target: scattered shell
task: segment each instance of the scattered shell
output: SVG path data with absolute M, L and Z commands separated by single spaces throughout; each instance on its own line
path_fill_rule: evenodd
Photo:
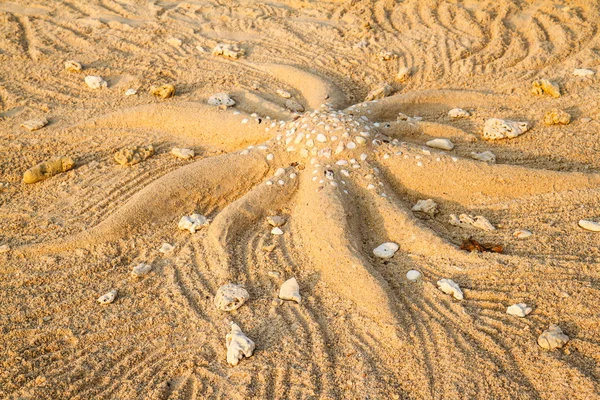
M 9 245 L 5 244 L 0 246 L 0 254 L 4 253 L 8 253 L 6 252 L 10 251 L 10 249 Z
M 301 303 L 301 296 L 299 293 L 299 286 L 297 280 L 294 278 L 290 278 L 281 285 L 278 297 L 283 300 L 289 300 L 294 301 L 299 304 Z
M 421 277 L 421 273 L 419 271 L 415 270 L 409 270 L 406 275 L 407 279 L 411 281 L 416 281 Z
M 527 230 L 522 229 L 520 230 L 515 230 L 517 231 L 513 232 L 513 236 L 518 239 L 525 239 L 530 237 L 531 235 L 532 237 L 532 232 Z
M 277 89 L 276 93 L 281 97 L 286 99 L 290 99 L 291 98 L 291 94 L 290 93 L 286 91 L 281 89 Z
M 396 80 L 400 82 L 404 82 L 408 80 L 410 77 L 410 69 L 407 67 L 401 67 L 398 72 L 396 76 Z
M 220 310 L 229 312 L 237 309 L 243 305 L 249 298 L 249 293 L 241 285 L 237 285 L 232 283 L 228 283 L 220 287 L 215 294 L 214 301 L 215 306 Z
M 582 228 L 587 230 L 596 232 L 600 232 L 600 222 L 597 222 L 589 220 L 580 220 L 578 224 Z
M 108 84 L 101 77 L 97 76 L 88 76 L 85 78 L 85 82 L 88 87 L 92 89 L 97 89 L 106 88 Z
M 381 99 L 387 97 L 391 95 L 393 91 L 393 88 L 388 84 L 384 82 L 379 85 L 379 86 L 372 90 L 368 93 L 365 99 L 365 101 L 371 101 L 377 99 Z
M 287 109 L 293 112 L 299 113 L 304 112 L 304 108 L 301 104 L 296 101 L 292 99 L 288 99 L 287 101 L 286 99 L 285 105 Z
M 433 148 L 445 150 L 452 150 L 454 147 L 454 145 L 450 140 L 442 138 L 437 138 L 426 142 L 426 146 Z
M 471 115 L 470 114 L 469 112 L 463 109 L 459 108 L 455 108 L 450 110 L 449 109 L 448 116 L 450 119 L 458 119 L 467 118 Z
M 532 308 L 527 306 L 525 303 L 519 303 L 508 307 L 506 312 L 510 315 L 516 316 L 521 318 L 526 316 L 532 312 Z
M 416 204 L 413 206 L 411 210 L 417 212 L 422 212 L 429 215 L 433 217 L 438 211 L 437 206 L 437 204 L 431 199 L 427 199 L 425 200 L 418 200 Z
M 566 125 L 570 123 L 571 119 L 571 115 L 564 111 L 556 108 L 547 112 L 544 116 L 544 123 L 547 125 L 555 125 L 559 124 Z
M 97 301 L 102 304 L 108 304 L 112 303 L 115 299 L 117 294 L 117 291 L 118 290 L 114 289 L 106 293 L 98 298 Z
M 182 40 L 174 37 L 168 38 L 166 42 L 170 45 L 171 45 L 175 47 L 180 47 L 182 44 Z
M 437 283 L 439 289 L 444 293 L 453 295 L 454 298 L 458 300 L 463 300 L 464 296 L 462 291 L 457 283 L 450 279 L 440 279 Z
M 42 128 L 48 124 L 49 122 L 46 118 L 42 117 L 43 118 L 37 118 L 30 120 L 26 121 L 20 125 L 22 127 L 30 131 L 34 131 Z
M 283 235 L 284 232 L 278 227 L 275 227 L 271 230 L 271 234 L 276 235 Z
M 130 96 L 135 95 L 137 94 L 137 90 L 132 88 L 128 89 L 127 89 L 125 93 L 125 96 Z
M 183 159 L 189 159 L 194 158 L 195 154 L 194 150 L 185 148 L 173 148 L 170 153 L 176 157 Z
M 64 63 L 65 70 L 69 72 L 80 72 L 82 69 L 82 65 L 78 62 L 73 60 L 69 60 Z
M 543 348 L 548 350 L 552 350 L 557 348 L 561 348 L 569 341 L 569 337 L 565 334 L 564 334 L 562 330 L 558 325 L 552 324 L 549 329 L 545 331 L 539 336 L 537 341 L 539 346 Z
M 596 73 L 593 70 L 580 68 L 581 69 L 574 69 L 573 74 L 573 75 L 581 77 L 585 77 L 592 76 Z
M 23 182 L 30 184 L 47 179 L 55 175 L 72 169 L 75 164 L 74 160 L 70 157 L 54 157 L 31 168 L 26 171 L 23 176 Z
M 279 227 L 285 224 L 286 223 L 286 219 L 283 217 L 275 215 L 276 216 L 268 216 L 267 219 L 266 219 L 269 224 L 274 227 Z
M 150 264 L 149 264 L 140 263 L 140 264 L 134 267 L 131 273 L 133 277 L 140 277 L 145 275 L 151 271 L 152 267 Z
M 114 158 L 116 162 L 124 166 L 130 166 L 138 163 L 145 160 L 150 157 L 154 154 L 154 149 L 152 145 L 144 147 L 124 148 L 114 154 Z
M 319 133 L 316 138 L 318 142 L 319 142 L 323 143 L 327 141 L 327 139 L 326 135 L 325 135 L 321 133 Z
M 507 138 L 514 138 L 526 132 L 529 128 L 529 124 L 526 122 L 520 122 L 494 118 L 486 120 L 484 125 L 483 134 L 484 139 L 493 140 Z
M 540 79 L 532 82 L 532 93 L 536 95 L 547 94 L 558 99 L 561 95 L 560 88 L 557 84 L 546 79 Z
M 493 231 L 496 229 L 485 217 L 481 216 L 475 216 L 475 217 L 466 214 L 462 214 L 458 217 L 454 214 L 450 214 L 450 224 L 455 226 L 459 226 L 463 228 L 476 228 L 481 229 L 487 231 Z
M 251 357 L 255 348 L 254 342 L 245 335 L 237 324 L 231 322 L 231 332 L 226 335 L 227 361 L 231 366 L 236 366 L 243 357 Z
M 373 250 L 373 254 L 377 257 L 382 258 L 390 258 L 398 251 L 399 247 L 399 245 L 395 243 L 391 242 L 387 242 L 380 245 Z
M 216 106 L 221 106 L 230 107 L 235 105 L 236 103 L 227 93 L 221 92 L 210 96 L 207 102 L 209 105 Z
M 206 217 L 199 214 L 193 214 L 189 216 L 183 216 L 180 220 L 177 227 L 181 230 L 189 230 L 193 234 L 199 229 L 205 226 L 208 226 L 210 222 Z
M 472 158 L 477 160 L 486 162 L 495 163 L 496 161 L 496 156 L 490 151 L 486 151 L 479 153 L 475 152 L 471 152 L 471 156 Z
M 217 56 L 222 56 L 233 59 L 237 59 L 244 55 L 245 55 L 245 50 L 240 48 L 234 44 L 229 44 L 221 43 L 216 45 L 212 51 L 212 55 Z
M 159 252 L 163 254 L 167 254 L 173 251 L 175 247 L 172 245 L 168 243 L 163 243 L 159 250 Z
M 166 99 L 174 96 L 176 92 L 176 90 L 174 86 L 170 84 L 164 84 L 166 85 L 158 86 L 153 86 L 149 89 L 149 93 L 154 96 L 164 99 Z

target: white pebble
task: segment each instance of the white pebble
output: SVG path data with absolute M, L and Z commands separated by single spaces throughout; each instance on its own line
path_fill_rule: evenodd
M 419 279 L 421 277 L 421 273 L 419 271 L 415 270 L 409 270 L 406 275 L 407 279 L 411 281 L 415 281 Z
M 574 69 L 573 74 L 573 75 L 581 77 L 585 77 L 592 76 L 596 73 L 594 71 L 589 69 L 580 68 L 578 69 Z
M 106 88 L 107 86 L 107 82 L 102 79 L 101 77 L 97 76 L 87 76 L 85 79 L 85 84 L 92 89 L 97 89 Z
M 281 285 L 278 297 L 283 300 L 287 300 L 294 301 L 299 304 L 301 303 L 301 296 L 299 292 L 299 286 L 297 280 L 294 278 L 290 278 Z
M 244 118 L 241 122 L 243 124 L 245 124 L 249 122 L 249 119 L 248 118 Z
M 532 232 L 527 230 L 522 229 L 520 230 L 515 230 L 517 231 L 513 232 L 513 236 L 518 239 L 525 239 L 530 237 L 531 235 L 532 237 Z
M 532 308 L 523 303 L 519 303 L 508 307 L 506 313 L 510 315 L 516 316 L 521 318 L 527 316 L 532 310 Z
M 373 254 L 377 257 L 382 258 L 390 258 L 398 251 L 399 247 L 399 245 L 395 243 L 391 242 L 387 242 L 380 245 L 373 250 Z
M 591 231 L 596 232 L 600 232 L 600 222 L 597 222 L 589 220 L 580 220 L 578 224 L 582 228 Z
M 271 234 L 276 235 L 283 235 L 284 232 L 278 227 L 275 227 L 271 230 Z
M 139 265 L 135 266 L 132 270 L 131 275 L 134 277 L 139 277 L 143 276 L 147 274 L 151 271 L 152 267 L 150 264 L 148 264 L 140 263 Z
M 437 284 L 440 290 L 446 294 L 450 294 L 458 300 L 463 300 L 464 296 L 462 291 L 457 283 L 450 279 L 442 279 L 437 282 Z
M 432 148 L 435 148 L 445 150 L 452 150 L 454 147 L 454 145 L 450 140 L 442 138 L 437 138 L 426 142 L 426 145 Z

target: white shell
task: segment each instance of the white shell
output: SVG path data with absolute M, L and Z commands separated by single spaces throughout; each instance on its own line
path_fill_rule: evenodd
M 238 47 L 237 45 L 233 44 L 219 43 L 213 48 L 212 53 L 213 56 L 223 56 L 228 58 L 237 59 L 245 54 L 245 50 Z
M 280 216 L 275 215 L 273 216 L 269 216 L 267 217 L 267 221 L 271 226 L 275 227 L 279 227 L 285 224 L 286 223 L 286 219 L 285 218 Z
M 530 237 L 531 235 L 532 237 L 532 232 L 527 230 L 522 229 L 520 230 L 515 230 L 517 231 L 513 232 L 513 236 L 518 239 L 525 239 Z
M 194 158 L 195 154 L 194 150 L 185 148 L 173 148 L 170 153 L 176 157 L 183 159 L 189 159 Z
M 399 245 L 395 243 L 391 242 L 387 242 L 380 245 L 373 250 L 373 254 L 377 257 L 382 258 L 390 258 L 398 251 L 399 247 Z
M 539 346 L 543 348 L 548 350 L 552 350 L 557 348 L 561 348 L 569 341 L 569 337 L 563 333 L 562 329 L 557 325 L 551 324 L 549 329 L 545 331 L 539 336 L 537 341 Z
M 69 60 L 64 63 L 65 69 L 66 70 L 70 72 L 80 72 L 82 69 L 82 65 L 78 62 L 73 60 Z
M 582 228 L 587 230 L 596 232 L 600 232 L 600 222 L 598 222 L 587 220 L 580 220 L 578 224 Z
M 417 212 L 422 212 L 432 216 L 436 214 L 438 210 L 437 209 L 437 204 L 431 199 L 427 199 L 425 200 L 418 200 L 416 204 L 413 206 L 411 210 Z
M 140 264 L 136 266 L 133 268 L 131 273 L 133 277 L 140 277 L 145 275 L 151 271 L 152 267 L 150 264 L 148 264 L 140 263 Z
M 5 244 L 0 246 L 0 255 L 1 253 L 5 253 L 9 251 L 10 251 L 10 249 L 9 245 Z
M 109 304 L 113 302 L 116 297 L 117 293 L 117 289 L 114 289 L 106 293 L 98 298 L 97 301 L 102 304 Z
M 209 220 L 205 217 L 199 214 L 193 214 L 190 216 L 183 216 L 180 220 L 177 227 L 181 230 L 189 230 L 193 234 L 199 229 L 204 226 L 209 226 Z
M 128 89 L 127 89 L 125 93 L 125 96 L 131 96 L 137 94 L 137 90 L 132 88 Z
M 249 298 L 249 294 L 242 286 L 230 283 L 220 287 L 217 291 L 214 298 L 214 303 L 216 307 L 220 310 L 225 311 L 232 311 L 237 309 L 243 305 Z
M 163 243 L 159 250 L 160 253 L 166 254 L 171 252 L 174 248 L 174 246 L 168 243 Z
M 471 156 L 472 158 L 477 160 L 486 162 L 495 163 L 496 161 L 496 156 L 490 151 L 486 151 L 479 153 L 475 152 L 471 152 Z
M 450 219 L 449 223 L 452 225 L 459 226 L 463 228 L 476 228 L 481 229 L 487 231 L 493 231 L 496 229 L 485 217 L 481 216 L 475 216 L 475 217 L 466 214 L 462 214 L 458 217 L 454 214 L 450 214 Z
M 222 92 L 210 96 L 207 102 L 210 105 L 215 106 L 219 106 L 223 105 L 227 107 L 228 107 L 232 106 L 236 104 L 234 100 L 226 93 Z
M 454 145 L 450 140 L 442 138 L 437 138 L 426 142 L 426 145 L 432 148 L 440 149 L 445 150 L 452 150 L 454 147 Z
M 326 135 L 325 135 L 321 133 L 319 133 L 316 137 L 317 141 L 323 143 L 327 141 L 327 139 Z
M 42 128 L 48 124 L 48 120 L 46 118 L 42 117 L 43 118 L 38 118 L 26 121 L 25 122 L 21 124 L 21 127 L 25 128 L 30 131 L 34 131 Z
M 468 118 L 471 114 L 469 112 L 463 109 L 459 108 L 453 108 L 455 109 L 451 109 L 448 113 L 448 117 L 452 119 Z
M 180 47 L 182 44 L 182 40 L 174 37 L 172 37 L 166 40 L 166 42 L 170 45 L 174 46 L 175 47 Z
M 281 89 L 277 89 L 276 93 L 281 97 L 287 99 L 291 98 L 291 94 L 290 93 L 286 91 Z
M 301 296 L 299 293 L 299 286 L 295 278 L 290 278 L 281 285 L 278 297 L 283 300 L 289 300 L 294 301 L 299 304 L 301 303 Z
M 529 128 L 529 124 L 526 122 L 521 122 L 491 118 L 485 122 L 483 130 L 483 136 L 485 139 L 492 140 L 507 138 L 514 138 L 526 132 Z
M 592 76 L 596 73 L 593 70 L 581 68 L 579 69 L 574 69 L 573 74 L 573 75 L 581 77 L 585 77 Z
M 529 307 L 524 303 L 519 303 L 511 306 L 507 308 L 507 314 L 519 317 L 524 317 L 531 313 L 532 309 L 533 308 Z
M 271 231 L 272 234 L 275 235 L 282 235 L 284 232 L 278 227 L 274 227 Z
M 101 77 L 97 76 L 86 76 L 85 81 L 86 85 L 92 89 L 97 89 L 106 88 L 107 86 L 107 82 L 102 79 Z
M 231 325 L 231 332 L 226 335 L 227 359 L 229 365 L 236 366 L 243 357 L 251 357 L 255 348 L 254 342 L 243 333 L 238 325 L 232 322 Z
M 458 300 L 463 300 L 464 296 L 462 291 L 457 283 L 450 279 L 440 279 L 437 283 L 439 289 L 444 293 L 453 295 L 454 298 Z
M 409 270 L 406 275 L 407 279 L 411 281 L 415 281 L 419 279 L 421 277 L 421 273 L 419 271 L 415 270 Z

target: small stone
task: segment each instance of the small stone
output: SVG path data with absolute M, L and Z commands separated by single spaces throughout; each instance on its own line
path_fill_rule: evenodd
M 304 108 L 301 104 L 296 101 L 292 99 L 288 99 L 285 103 L 286 108 L 291 111 L 296 113 L 300 113 L 304 112 Z
M 238 47 L 237 45 L 220 43 L 212 49 L 212 56 L 221 56 L 233 59 L 237 59 L 244 55 L 245 55 L 245 50 Z
M 100 304 L 108 304 L 112 303 L 115 299 L 117 294 L 117 291 L 118 290 L 114 289 L 99 297 L 97 300 Z
M 173 251 L 175 247 L 172 245 L 168 243 L 163 243 L 160 248 L 159 251 L 159 252 L 163 254 L 167 254 Z
M 251 357 L 255 348 L 254 342 L 245 335 L 237 324 L 231 322 L 231 332 L 226 335 L 227 359 L 229 365 L 236 366 L 243 357 Z
M 560 88 L 557 84 L 546 79 L 541 79 L 533 82 L 532 85 L 532 94 L 538 95 L 547 94 L 555 98 L 559 98 L 561 95 Z
M 597 222 L 589 220 L 585 220 L 581 219 L 578 223 L 580 227 L 586 230 L 592 231 L 595 232 L 600 232 L 600 222 Z
M 151 86 L 149 93 L 154 96 L 159 98 L 166 99 L 174 96 L 176 92 L 176 90 L 174 86 L 170 84 L 164 84 L 166 85 L 158 86 Z
M 539 336 L 537 341 L 539 346 L 547 350 L 552 350 L 557 348 L 561 348 L 569 341 L 569 337 L 565 334 L 564 334 L 562 330 L 558 325 L 552 324 L 549 329 L 545 331 Z
M 452 150 L 454 147 L 454 145 L 450 140 L 441 138 L 437 138 L 426 142 L 426 146 L 433 148 L 445 150 Z
M 559 109 L 553 109 L 549 111 L 544 115 L 544 123 L 547 125 L 556 125 L 560 124 L 565 125 L 569 124 L 571 120 L 571 115 L 564 111 Z
M 427 199 L 425 200 L 418 200 L 416 204 L 413 206 L 411 210 L 417 212 L 422 212 L 429 215 L 433 217 L 438 211 L 437 206 L 437 204 L 431 199 Z
M 522 230 L 517 230 L 514 232 L 513 233 L 513 237 L 517 238 L 518 239 L 526 239 L 532 236 L 532 232 L 527 230 L 521 229 Z
M 73 159 L 69 157 L 54 157 L 29 169 L 23 174 L 23 182 L 29 184 L 44 180 L 63 172 L 69 171 L 74 167 L 75 163 Z
M 152 145 L 148 145 L 150 146 L 142 147 L 124 148 L 114 154 L 115 161 L 121 165 L 125 166 L 129 166 L 134 165 L 140 162 L 145 160 L 150 157 L 154 154 L 154 149 Z
M 183 216 L 180 220 L 177 227 L 181 230 L 187 230 L 194 235 L 195 232 L 203 227 L 208 226 L 210 222 L 207 218 L 199 214 L 193 214 L 189 216 Z
M 80 72 L 82 69 L 82 65 L 78 62 L 73 60 L 69 60 L 64 63 L 65 70 L 69 72 Z
M 491 163 L 495 163 L 496 161 L 496 156 L 490 151 L 486 151 L 479 153 L 475 152 L 471 152 L 471 156 L 472 158 L 477 160 Z
M 281 97 L 286 99 L 290 99 L 291 98 L 291 94 L 288 92 L 282 89 L 277 89 L 276 93 Z
M 581 77 L 589 77 L 594 75 L 595 73 L 594 71 L 589 69 L 580 68 L 578 69 L 574 69 L 573 74 L 573 75 Z
M 455 108 L 450 110 L 449 109 L 448 116 L 450 119 L 458 119 L 467 118 L 471 115 L 470 114 L 469 112 L 463 109 L 459 108 Z
M 102 77 L 96 76 L 88 76 L 85 78 L 85 82 L 88 87 L 92 89 L 96 89 L 107 88 L 108 83 L 101 78 Z
M 42 117 L 43 118 L 37 118 L 30 120 L 26 121 L 20 125 L 22 127 L 30 131 L 34 131 L 42 128 L 46 126 L 49 122 L 46 118 Z
M 299 293 L 299 286 L 297 280 L 294 278 L 290 278 L 281 285 L 278 297 L 283 300 L 289 300 L 294 301 L 299 304 L 301 303 L 301 297 Z
M 152 267 L 150 264 L 148 264 L 140 263 L 140 264 L 134 267 L 131 273 L 133 277 L 139 277 L 143 276 L 147 274 L 151 271 Z
M 519 303 L 511 306 L 507 308 L 507 314 L 523 318 L 532 312 L 532 308 L 527 306 L 525 303 Z
M 271 304 L 276 307 L 277 307 L 283 304 L 283 300 L 282 300 L 278 298 L 274 298 L 273 300 L 272 298 Z
M 275 227 L 271 230 L 271 234 L 276 235 L 283 235 L 284 232 L 278 227 Z
M 386 259 L 387 258 L 391 258 L 399 249 L 399 245 L 395 243 L 391 242 L 387 242 L 380 245 L 373 250 L 373 254 L 377 257 Z
M 519 122 L 494 118 L 486 120 L 483 130 L 483 139 L 494 140 L 506 138 L 514 138 L 526 132 L 529 128 L 529 124 L 526 122 Z
M 319 142 L 323 143 L 327 141 L 327 139 L 326 135 L 325 135 L 321 133 L 319 133 L 316 138 L 318 142 Z
M 235 105 L 236 103 L 227 93 L 221 92 L 210 96 L 207 102 L 209 105 L 216 106 L 221 106 L 230 107 Z
M 9 252 L 10 250 L 10 249 L 9 245 L 5 244 L 0 246 L 0 254 Z
M 215 294 L 214 301 L 215 306 L 220 310 L 229 312 L 237 309 L 243 305 L 249 298 L 249 293 L 241 285 L 237 285 L 232 283 L 228 283 L 220 287 Z
M 176 47 L 180 47 L 182 44 L 182 40 L 179 39 L 174 37 L 168 38 L 166 42 L 170 45 Z
M 286 223 L 286 219 L 285 218 L 280 216 L 275 215 L 273 216 L 269 216 L 267 217 L 267 221 L 271 226 L 275 227 L 279 227 L 285 224 Z
M 393 91 L 393 87 L 388 84 L 384 82 L 385 83 L 382 83 L 377 87 L 370 91 L 367 95 L 365 99 L 365 101 L 370 101 L 378 99 L 382 99 L 391 95 Z
M 410 69 L 407 67 L 401 67 L 398 72 L 396 76 L 396 80 L 399 82 L 406 82 L 410 77 Z
M 137 94 L 137 90 L 132 88 L 128 89 L 127 89 L 125 93 L 125 96 L 132 96 Z
M 409 270 L 406 275 L 407 279 L 414 282 L 415 281 L 416 281 L 421 277 L 421 273 L 419 271 L 415 270 Z
M 189 159 L 194 158 L 195 154 L 194 150 L 185 148 L 174 148 L 171 150 L 171 154 L 178 158 L 185 159 Z
M 455 299 L 459 300 L 463 300 L 464 296 L 462 291 L 457 283 L 450 279 L 440 279 L 437 283 L 439 289 L 446 294 L 452 294 Z

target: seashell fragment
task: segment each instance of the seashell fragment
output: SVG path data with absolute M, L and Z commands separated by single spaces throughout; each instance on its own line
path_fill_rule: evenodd
M 486 151 L 479 153 L 475 152 L 471 152 L 471 158 L 481 161 L 493 163 L 497 162 L 496 161 L 496 156 L 490 151 Z
M 180 47 L 182 44 L 183 43 L 181 39 L 173 37 L 172 37 L 168 39 L 167 40 L 166 42 L 170 45 L 176 47 Z
M 450 219 L 449 223 L 455 226 L 459 226 L 463 228 L 476 228 L 481 229 L 487 231 L 493 231 L 496 229 L 485 217 L 481 216 L 475 216 L 475 217 L 466 214 L 462 214 L 458 217 L 454 214 L 450 214 Z
M 160 248 L 159 251 L 159 252 L 163 254 L 167 254 L 174 250 L 175 247 L 172 245 L 168 243 L 163 243 Z
M 287 109 L 293 112 L 300 113 L 304 112 L 304 108 L 301 104 L 296 101 L 292 99 L 288 99 L 287 101 L 286 99 L 285 105 Z
M 285 224 L 286 223 L 286 219 L 283 217 L 275 215 L 276 216 L 268 216 L 267 219 L 266 219 L 269 224 L 274 227 L 279 227 Z
M 486 120 L 483 130 L 483 139 L 494 140 L 506 138 L 514 138 L 526 132 L 529 128 L 529 124 L 526 122 L 519 122 L 494 118 Z
M 299 304 L 301 303 L 301 296 L 299 293 L 299 286 L 297 280 L 294 278 L 290 278 L 281 285 L 278 297 L 283 300 L 287 300 L 294 301 Z
M 139 277 L 143 276 L 147 274 L 151 271 L 152 267 L 150 264 L 148 264 L 140 263 L 132 269 L 131 275 L 134 277 Z
M 582 228 L 591 231 L 596 232 L 600 232 L 600 222 L 598 222 L 587 220 L 580 220 L 578 224 Z
M 571 120 L 571 115 L 564 111 L 556 108 L 545 113 L 544 118 L 544 123 L 547 125 L 556 125 L 560 124 L 565 125 L 569 124 Z
M 173 148 L 170 153 L 176 157 L 183 159 L 189 159 L 194 158 L 195 154 L 194 150 L 185 148 Z
M 114 158 L 116 162 L 124 166 L 130 166 L 138 163 L 145 160 L 150 157 L 154 154 L 154 149 L 152 145 L 148 145 L 150 146 L 142 147 L 124 148 L 114 154 Z
M 237 285 L 232 283 L 228 283 L 220 287 L 217 291 L 214 298 L 214 303 L 216 307 L 220 310 L 229 312 L 237 309 L 243 305 L 249 298 L 249 293 L 241 285 Z
M 230 107 L 235 105 L 236 103 L 227 93 L 221 92 L 210 96 L 207 102 L 209 105 L 216 106 L 221 106 Z
M 9 245 L 5 244 L 4 245 L 0 245 L 0 254 L 9 252 L 10 250 L 10 249 Z
M 131 89 L 127 89 L 125 93 L 125 96 L 132 96 L 137 94 L 137 90 L 133 88 L 129 88 Z
M 243 333 L 238 325 L 232 322 L 231 323 L 231 332 L 226 335 L 227 359 L 229 365 L 236 366 L 243 357 L 251 357 L 255 348 L 254 342 Z
M 237 59 L 244 55 L 245 55 L 245 50 L 240 48 L 234 44 L 230 44 L 221 43 L 216 45 L 212 51 L 212 56 L 221 56 L 233 59 Z
M 78 62 L 73 60 L 69 60 L 64 63 L 65 69 L 66 71 L 71 72 L 80 72 L 82 69 L 82 65 Z
M 291 98 L 291 94 L 288 92 L 282 89 L 277 89 L 276 92 L 279 96 L 285 99 L 289 99 Z
M 382 49 L 379 53 L 379 56 L 382 61 L 388 61 L 393 60 L 398 58 L 398 56 L 394 53 L 391 51 Z
M 410 77 L 410 69 L 407 67 L 401 67 L 398 72 L 396 76 L 396 80 L 399 82 L 406 82 Z
M 589 69 L 580 68 L 578 69 L 574 69 L 573 74 L 573 75 L 581 77 L 587 77 L 592 76 L 596 73 L 594 71 Z
M 48 124 L 49 122 L 46 118 L 42 117 L 43 118 L 37 118 L 30 120 L 26 121 L 20 125 L 22 127 L 30 131 L 34 131 L 42 128 Z
M 525 239 L 530 237 L 531 235 L 532 237 L 532 232 L 527 230 L 522 229 L 520 230 L 515 230 L 517 231 L 513 232 L 513 236 L 518 239 Z
M 284 232 L 278 227 L 275 227 L 271 230 L 271 234 L 276 235 L 283 235 Z
M 418 200 L 416 204 L 413 206 L 411 210 L 417 212 L 422 212 L 429 215 L 433 217 L 438 211 L 437 206 L 437 204 L 431 199 L 427 199 L 425 200 Z
M 23 176 L 23 182 L 30 184 L 47 179 L 57 174 L 68 171 L 74 167 L 75 163 L 73 159 L 69 157 L 54 157 L 44 162 L 40 163 L 26 171 Z
M 426 142 L 426 146 L 433 148 L 445 150 L 452 150 L 454 147 L 454 145 L 450 140 L 441 138 L 437 138 Z
M 381 258 L 390 258 L 398 251 L 399 247 L 399 245 L 395 243 L 391 242 L 387 242 L 380 245 L 373 250 L 373 253 L 376 257 Z
M 367 95 L 364 101 L 370 101 L 378 99 L 382 99 L 391 95 L 393 91 L 393 88 L 388 84 L 384 82 L 385 83 L 382 83 L 377 87 L 370 91 Z
M 421 277 L 421 273 L 419 271 L 415 270 L 409 270 L 406 275 L 407 279 L 414 282 L 415 281 L 416 281 Z
M 527 306 L 525 303 L 520 303 L 509 306 L 507 309 L 507 314 L 523 318 L 532 312 L 532 308 Z
M 467 118 L 471 115 L 470 114 L 469 112 L 463 109 L 459 108 L 455 108 L 450 110 L 449 109 L 448 116 L 450 119 L 458 119 Z
M 117 291 L 118 290 L 114 289 L 106 293 L 98 298 L 97 301 L 102 304 L 108 304 L 112 303 L 115 299 L 117 294 Z
M 108 83 L 101 78 L 102 77 L 96 76 L 88 76 L 84 79 L 87 86 L 92 89 L 96 89 L 107 88 Z
M 538 337 L 537 342 L 539 346 L 543 348 L 548 350 L 552 350 L 557 348 L 561 348 L 569 341 L 569 337 L 565 334 L 564 334 L 562 330 L 558 325 L 552 324 L 549 329 L 545 331 Z
M 198 230 L 205 226 L 208 226 L 210 222 L 207 218 L 199 214 L 196 213 L 189 216 L 183 216 L 180 220 L 177 227 L 181 230 L 189 230 L 193 234 Z
M 446 294 L 452 294 L 455 299 L 459 300 L 463 300 L 464 296 L 462 291 L 457 283 L 450 279 L 440 279 L 437 283 L 439 289 Z
M 166 85 L 158 86 L 154 86 L 154 85 L 150 87 L 149 92 L 152 95 L 159 98 L 166 99 L 174 96 L 176 92 L 176 90 L 174 86 L 170 84 L 164 84 Z
M 547 94 L 558 99 L 561 95 L 560 88 L 557 84 L 546 79 L 540 79 L 532 82 L 532 93 L 536 95 Z

